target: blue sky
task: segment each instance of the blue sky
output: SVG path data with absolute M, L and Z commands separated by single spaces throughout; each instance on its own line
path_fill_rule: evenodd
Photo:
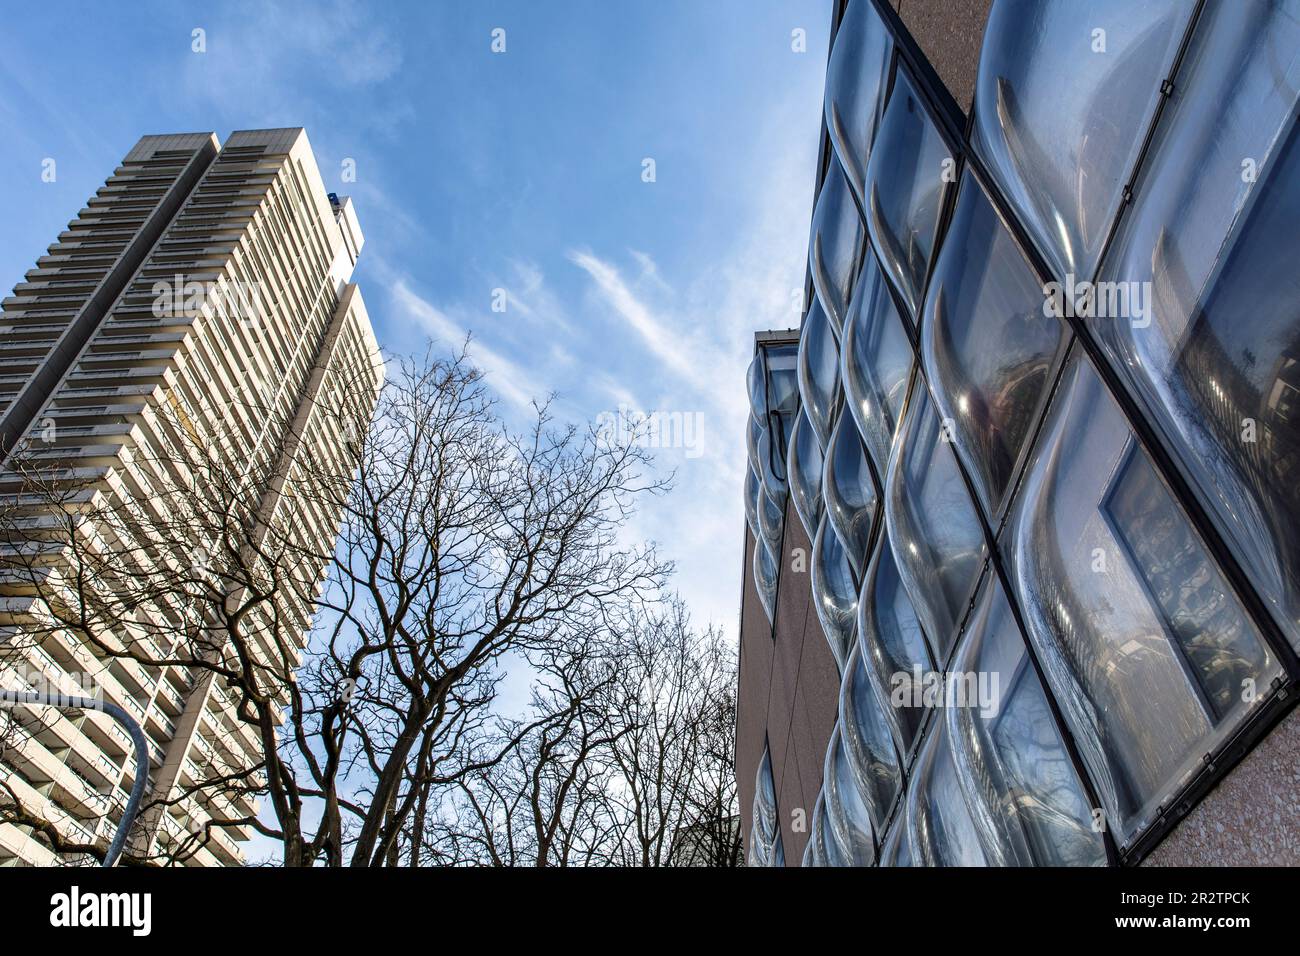
M 289 126 L 306 126 L 328 189 L 351 194 L 367 241 L 356 273 L 382 345 L 397 352 L 418 349 L 430 335 L 449 348 L 472 331 L 472 352 L 511 418 L 555 390 L 559 416 L 580 421 L 620 408 L 699 415 L 698 445 L 656 452 L 660 468 L 677 470 L 674 491 L 644 505 L 628 536 L 655 540 L 679 568 L 675 582 L 701 624 L 712 620 L 735 636 L 741 580 L 744 376 L 755 330 L 796 325 L 791 293 L 803 283 L 831 0 L 667 0 L 624 2 L 448 0 L 418 3 L 233 4 L 135 3 L 8 4 L 0 39 L 0 188 L 0 287 L 12 288 L 141 134 Z M 42 160 L 57 160 L 57 181 L 42 182 Z M 492 312 L 493 289 L 506 289 L 507 312 Z M 195 28 L 206 31 L 206 53 L 191 51 Z M 355 160 L 356 183 L 340 181 L 345 159 Z M 795 29 L 806 30 L 806 53 L 791 50 Z M 505 53 L 490 49 L 495 28 L 505 29 Z M 654 159 L 655 182 L 642 181 L 646 158 Z

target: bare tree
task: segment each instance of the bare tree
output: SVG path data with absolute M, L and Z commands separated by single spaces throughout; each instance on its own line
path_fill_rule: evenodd
M 389 865 L 421 857 L 420 826 L 430 791 L 499 762 L 533 729 L 522 723 L 485 751 L 485 734 L 505 658 L 529 652 L 598 620 L 605 603 L 656 589 L 667 569 L 650 550 L 621 548 L 616 538 L 638 495 L 661 490 L 663 482 L 643 477 L 647 459 L 635 443 L 611 444 L 590 428 L 558 427 L 542 405 L 522 435 L 506 428 L 481 380 L 464 356 L 395 362 L 372 423 L 358 422 L 345 401 L 327 415 L 346 443 L 325 453 L 286 426 L 285 453 L 252 475 L 188 424 L 193 411 L 174 401 L 153 411 L 168 421 L 169 447 L 133 449 L 149 487 L 130 487 L 115 475 L 84 478 L 52 451 L 13 457 L 1 483 L 0 580 L 25 602 L 13 615 L 6 659 L 53 647 L 76 667 L 169 688 L 182 696 L 181 721 L 213 697 L 230 702 L 232 745 L 180 757 L 189 772 L 152 797 L 142 825 L 146 832 L 188 801 L 202 801 L 211 819 L 163 846 L 137 839 L 128 862 L 174 862 L 219 838 L 215 830 L 240 827 L 277 840 L 284 865 Z M 302 508 L 342 515 L 338 541 L 303 531 Z M 42 835 L 57 852 L 102 853 L 102 846 L 73 846 L 52 827 Z M 14 799 L 0 806 L 0 819 L 27 821 L 33 810 Z M 164 776 L 175 754 L 155 758 Z M 262 813 L 251 812 L 251 796 L 265 801 Z

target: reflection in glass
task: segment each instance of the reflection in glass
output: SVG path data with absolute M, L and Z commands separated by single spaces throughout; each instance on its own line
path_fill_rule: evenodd
M 758 521 L 761 538 L 769 553 L 773 555 L 780 554 L 782 541 L 784 512 L 781 506 L 768 495 L 766 491 L 760 488 L 758 503 Z
M 903 784 L 900 765 L 884 710 L 864 664 L 859 642 L 855 644 L 849 659 L 846 675 L 841 687 L 839 700 L 840 728 L 849 770 L 865 805 L 872 830 L 878 833 L 883 826 L 886 815 Z
M 917 703 L 913 685 L 935 669 L 919 620 L 899 576 L 888 535 L 881 535 L 863 581 L 858 607 L 858 643 L 864 654 L 864 665 L 870 673 L 880 707 L 887 720 L 896 748 L 903 754 L 910 753 L 925 713 L 924 708 Z
M 798 361 L 799 390 L 802 397 L 802 407 L 816 433 L 820 446 L 824 449 L 829 441 L 832 426 L 839 402 L 839 359 L 838 346 L 825 313 L 818 299 L 814 298 L 812 305 L 804 319 L 799 346 Z
M 762 537 L 761 529 L 758 512 L 760 497 L 762 491 L 759 480 L 752 467 L 746 467 L 746 476 L 744 490 L 744 500 L 747 523 L 751 534 L 758 538 Z
M 866 561 L 869 542 L 878 506 L 878 491 L 862 442 L 852 417 L 841 413 L 826 457 L 823 480 L 823 489 L 828 517 L 846 552 L 855 575 L 861 576 Z
M 989 866 L 973 819 L 967 806 L 950 749 L 945 721 L 939 720 L 927 735 L 913 773 L 908 795 L 908 820 L 915 865 L 932 867 L 953 866 Z
M 1136 5 L 1128 0 L 999 0 L 992 8 L 986 29 L 975 93 L 972 142 L 1040 248 L 1057 279 L 1073 274 L 1078 280 L 1090 280 L 1158 100 L 1161 79 L 1167 75 L 1195 4 L 1180 0 L 1150 0 Z
M 789 454 L 789 484 L 795 506 L 809 539 L 815 538 L 821 520 L 823 509 L 822 489 L 823 459 L 821 447 L 806 414 L 802 410 L 798 416 L 792 437 Z
M 927 290 L 921 336 L 923 362 L 942 418 L 954 422 L 953 439 L 975 485 L 986 517 L 997 515 L 1023 445 L 1045 402 L 1051 372 L 1059 359 L 1066 336 L 1062 320 L 1044 315 L 1044 288 L 997 215 L 975 176 L 969 172 L 964 175 L 955 210 Z
M 911 834 L 905 805 L 892 824 L 880 853 L 880 867 L 911 867 L 915 865 L 913 852 L 911 846 Z
M 857 588 L 845 550 L 824 517 L 814 542 L 811 581 L 813 601 L 821 626 L 842 674 L 854 636 L 857 598 Z
M 1300 438 L 1300 276 L 1295 263 L 1295 229 L 1300 217 L 1300 141 L 1296 122 L 1300 84 L 1300 4 L 1244 2 L 1208 6 L 1179 74 L 1179 89 L 1162 118 L 1138 181 L 1134 208 L 1123 218 L 1100 278 L 1151 290 L 1145 314 L 1093 323 L 1112 364 L 1165 435 L 1233 551 L 1293 644 L 1300 650 Z
M 866 185 L 868 226 L 871 242 L 887 277 L 892 282 L 909 312 L 909 319 L 916 315 L 920 302 L 926 273 L 935 242 L 937 225 L 946 181 L 952 181 L 954 162 L 903 69 L 899 67 L 867 170 Z
M 809 249 L 810 270 L 817 296 L 837 337 L 843 326 L 865 239 L 863 224 L 838 163 L 831 163 L 819 192 L 813 215 Z
M 870 0 L 850 0 L 836 33 L 828 64 L 825 97 L 825 122 L 836 154 L 858 207 L 865 209 L 864 194 L 865 168 L 883 106 L 892 54 L 892 41 Z
M 954 662 L 953 673 L 976 676 L 988 693 L 988 699 L 968 699 L 946 710 L 955 761 L 991 865 L 1106 865 L 1106 854 L 1101 834 L 1093 829 L 1091 806 L 1075 772 L 997 575 L 989 573 Z
M 839 856 L 844 866 L 869 866 L 874 860 L 874 845 L 869 817 L 846 754 L 838 723 L 832 733 L 824 764 L 822 792 L 830 838 L 835 842 Z
M 758 866 L 772 865 L 774 844 L 779 845 L 780 835 L 777 823 L 777 805 L 769 755 L 766 746 L 756 774 L 754 799 L 752 805 L 750 859 Z
M 867 255 L 850 307 L 842 345 L 842 376 L 846 402 L 852 413 L 878 471 L 882 474 L 887 469 L 889 449 L 903 406 L 913 354 L 904 326 L 874 256 Z
M 901 579 L 912 601 L 937 663 L 946 661 L 986 552 L 983 533 L 954 456 L 951 442 L 941 438 L 941 428 L 921 375 L 914 380 L 904 422 L 891 463 L 886 486 L 886 517 L 889 537 Z
M 776 559 L 763 540 L 759 539 L 755 542 L 753 558 L 753 574 L 756 588 L 761 602 L 769 621 L 773 621 L 778 579 L 779 567 Z
M 825 812 L 823 797 L 819 794 L 810 819 L 809 836 L 802 860 L 802 867 L 824 867 L 841 865 L 838 849 L 829 835 Z
M 1107 813 L 1108 825 L 1122 846 L 1153 819 L 1159 807 L 1241 723 L 1258 701 L 1246 699 L 1242 680 L 1264 689 L 1280 671 L 1212 559 L 1133 437 L 1119 409 L 1085 358 L 1076 357 L 1065 375 L 1003 541 L 1027 629 Z

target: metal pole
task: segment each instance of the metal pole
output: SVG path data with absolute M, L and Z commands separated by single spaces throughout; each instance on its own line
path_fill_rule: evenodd
M 110 702 L 60 694 L 49 694 L 33 691 L 17 691 L 0 689 L 0 706 L 12 708 L 17 705 L 41 705 L 64 709 L 98 710 L 108 714 L 125 727 L 131 736 L 135 747 L 135 779 L 116 832 L 102 863 L 105 868 L 113 867 L 120 856 L 130 829 L 139 811 L 146 787 L 149 767 L 147 743 L 140 725 L 122 708 Z

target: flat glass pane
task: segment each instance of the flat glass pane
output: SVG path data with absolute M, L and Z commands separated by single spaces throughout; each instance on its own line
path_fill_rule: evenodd
M 1232 549 L 1293 644 L 1300 650 L 1300 435 L 1300 272 L 1296 267 L 1296 225 L 1300 218 L 1300 139 L 1296 124 L 1300 69 L 1300 3 L 1241 2 L 1208 6 L 1180 72 L 1179 83 L 1136 185 L 1136 202 L 1123 220 L 1100 277 L 1136 299 L 1139 309 L 1090 321 L 1115 367 L 1163 434 Z
M 974 175 L 965 173 L 955 211 L 928 288 L 921 332 L 923 361 L 940 415 L 953 424 L 952 434 L 959 453 L 970 472 L 986 517 L 997 515 L 1025 441 L 1040 414 L 1052 376 L 1065 343 L 1065 326 L 1060 319 L 1045 314 L 1044 288 L 1004 226 Z
M 1157 104 L 1161 79 L 1167 75 L 1195 4 L 1184 0 L 1092 0 L 999 0 L 993 5 L 986 28 L 975 92 L 972 144 L 1025 224 L 1058 279 L 1092 280 L 1099 253 L 1119 207 L 1123 187 L 1135 162 Z
M 1051 410 L 1013 516 L 1000 544 L 1006 553 L 1029 634 L 1106 810 L 1108 825 L 1122 846 L 1153 819 L 1160 804 L 1238 727 L 1280 671 L 1212 559 L 1135 440 L 1121 412 L 1086 359 L 1075 356 Z

